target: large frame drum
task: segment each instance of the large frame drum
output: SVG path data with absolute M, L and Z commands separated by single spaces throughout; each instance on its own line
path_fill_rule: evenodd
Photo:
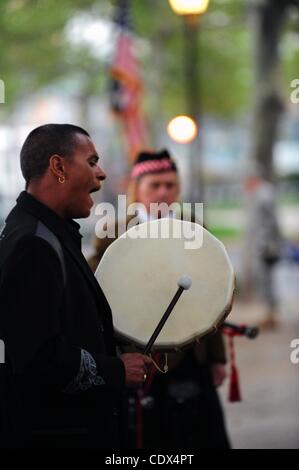
M 192 279 L 192 287 L 183 293 L 154 344 L 154 349 L 168 351 L 177 350 L 207 335 L 222 323 L 231 310 L 235 283 L 234 271 L 223 244 L 199 224 L 175 219 L 159 219 L 132 227 L 111 244 L 105 253 L 95 273 L 97 279 L 107 298 L 112 310 L 115 331 L 127 342 L 143 348 L 147 343 L 176 291 L 178 279 L 185 275 Z M 196 243 L 191 243 L 190 236 L 193 232 Z

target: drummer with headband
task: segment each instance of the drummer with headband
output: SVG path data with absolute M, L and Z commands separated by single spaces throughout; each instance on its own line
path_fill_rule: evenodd
M 172 353 L 168 355 L 168 366 L 169 370 L 167 374 L 156 373 L 149 392 L 153 406 L 149 411 L 145 410 L 144 433 L 144 446 L 150 448 L 158 448 L 175 446 L 204 449 L 209 448 L 229 448 L 230 446 L 226 431 L 221 407 L 216 388 L 221 385 L 226 376 L 225 367 L 226 359 L 223 339 L 221 333 L 217 333 L 202 341 L 200 345 L 196 344 L 184 352 Z M 167 213 L 167 207 L 179 200 L 180 186 L 177 166 L 166 149 L 159 152 L 144 152 L 140 153 L 132 169 L 129 191 L 129 203 L 137 202 L 143 205 L 138 211 L 138 217 L 133 217 L 137 224 L 151 220 L 154 216 L 150 212 L 150 203 L 166 203 L 158 217 L 177 216 L 173 213 Z M 89 262 L 92 269 L 96 269 L 106 249 L 115 238 L 96 238 L 94 242 L 96 252 Z M 131 222 L 132 216 L 127 218 L 127 223 Z M 163 370 L 163 364 L 156 365 Z M 114 233 L 118 234 L 118 225 Z

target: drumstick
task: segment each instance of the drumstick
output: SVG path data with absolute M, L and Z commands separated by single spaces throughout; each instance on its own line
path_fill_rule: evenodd
M 144 355 L 146 355 L 150 352 L 155 341 L 175 306 L 184 290 L 188 290 L 191 286 L 192 282 L 191 278 L 187 276 L 182 276 L 177 283 L 179 287 L 177 291 L 166 310 L 159 323 L 154 331 L 143 352 Z

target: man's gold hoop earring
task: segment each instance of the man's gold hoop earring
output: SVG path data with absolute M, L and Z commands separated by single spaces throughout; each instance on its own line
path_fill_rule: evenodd
M 65 182 L 65 176 L 60 176 L 58 179 L 59 183 L 64 184 Z

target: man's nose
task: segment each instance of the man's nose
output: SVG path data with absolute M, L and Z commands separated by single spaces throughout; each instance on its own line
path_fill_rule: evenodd
M 99 167 L 98 167 L 96 175 L 97 179 L 99 179 L 101 181 L 105 180 L 107 176 L 105 172 Z
M 160 199 L 162 196 L 162 198 L 166 196 L 168 193 L 167 187 L 163 186 L 162 185 L 159 189 L 159 195 Z

